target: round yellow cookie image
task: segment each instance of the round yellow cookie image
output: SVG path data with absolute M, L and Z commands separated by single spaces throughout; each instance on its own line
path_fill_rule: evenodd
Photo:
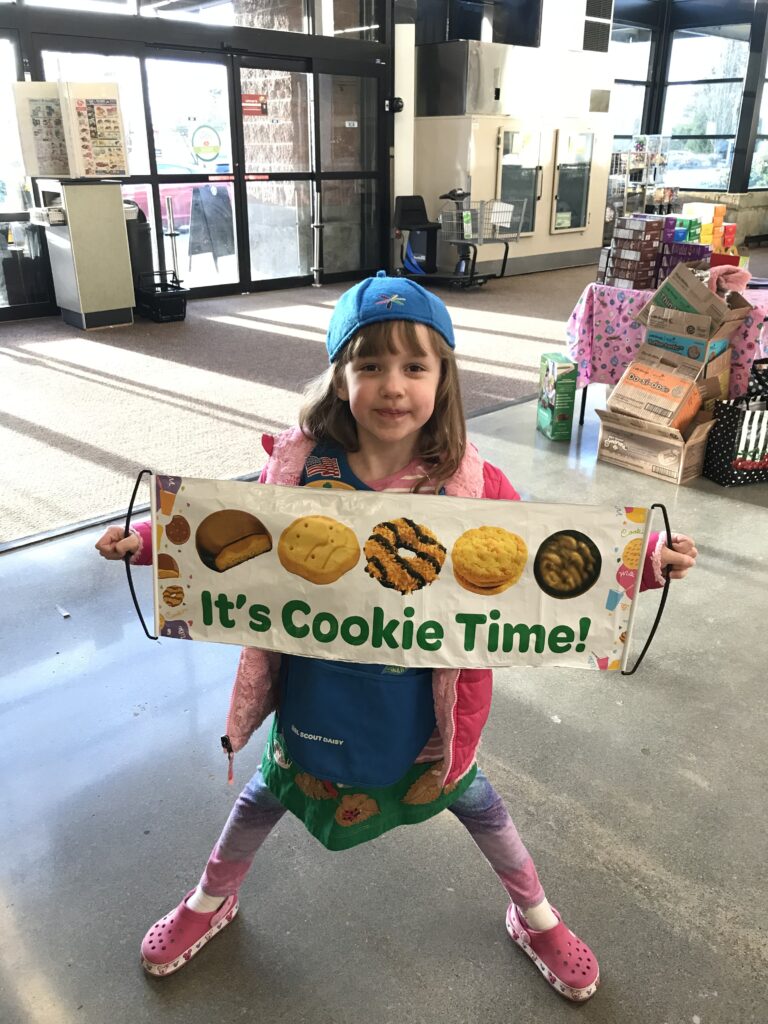
M 638 537 L 628 542 L 623 551 L 622 556 L 623 564 L 632 570 L 637 570 L 639 566 L 642 549 L 642 538 Z
M 451 554 L 454 577 L 463 588 L 476 594 L 487 595 L 499 594 L 518 582 L 522 575 L 528 558 L 528 550 L 525 541 L 518 535 L 499 527 L 482 526 L 465 531 L 456 541 Z
M 315 584 L 322 585 L 333 583 L 355 566 L 360 558 L 360 547 L 354 532 L 347 526 L 329 517 L 316 515 L 301 517 L 289 525 L 281 535 L 277 547 L 279 560 L 286 570 Z

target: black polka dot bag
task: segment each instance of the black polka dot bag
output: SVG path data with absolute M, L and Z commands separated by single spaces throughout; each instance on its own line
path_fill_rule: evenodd
M 725 487 L 768 482 L 768 359 L 756 360 L 751 371 L 747 394 L 739 398 L 717 402 L 714 409 L 715 424 L 709 434 L 703 471 L 704 476 Z

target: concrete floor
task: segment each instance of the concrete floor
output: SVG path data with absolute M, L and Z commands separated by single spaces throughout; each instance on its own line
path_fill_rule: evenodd
M 327 854 L 294 820 L 286 818 L 264 847 L 241 893 L 242 913 L 190 966 L 168 980 L 149 980 L 138 965 L 138 946 L 145 929 L 195 882 L 234 798 L 218 743 L 237 655 L 233 647 L 144 640 L 130 602 L 121 565 L 97 559 L 90 532 L 0 557 L 3 596 L 0 773 L 0 1019 L 5 1024 L 194 1024 L 222 1020 L 289 1020 L 294 1024 L 468 1024 L 558 1024 L 575 1014 L 596 1024 L 763 1024 L 768 1018 L 768 870 L 766 866 L 766 554 L 768 487 L 726 492 L 704 481 L 682 490 L 595 462 L 596 416 L 568 448 L 534 434 L 534 406 L 529 402 L 471 420 L 471 435 L 487 458 L 501 465 L 527 498 L 588 503 L 666 501 L 674 529 L 689 531 L 700 541 L 700 566 L 690 580 L 673 585 L 667 613 L 645 664 L 635 677 L 550 670 L 500 672 L 480 761 L 506 800 L 536 860 L 549 896 L 599 955 L 604 982 L 594 1000 L 578 1010 L 555 995 L 504 933 L 505 894 L 461 827 L 448 814 L 343 854 Z M 241 783 L 260 759 L 262 732 L 235 762 Z M 149 576 L 137 573 L 140 595 L 149 607 Z M 651 620 L 653 597 L 641 605 L 641 625 Z

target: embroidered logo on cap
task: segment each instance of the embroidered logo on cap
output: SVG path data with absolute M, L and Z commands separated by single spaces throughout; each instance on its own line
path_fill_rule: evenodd
M 385 305 L 388 311 L 391 309 L 393 305 L 406 305 L 406 299 L 396 293 L 390 295 L 386 295 L 375 303 L 375 305 Z

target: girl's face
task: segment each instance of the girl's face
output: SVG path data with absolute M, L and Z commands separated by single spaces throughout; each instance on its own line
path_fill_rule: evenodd
M 416 443 L 420 431 L 432 415 L 441 374 L 441 360 L 433 351 L 428 331 L 422 324 L 416 324 L 416 331 L 423 353 L 416 355 L 407 351 L 396 332 L 394 338 L 396 351 L 392 353 L 386 351 L 380 355 L 355 358 L 345 366 L 343 380 L 337 387 L 338 398 L 349 402 L 351 412 L 357 424 L 359 442 L 362 450 L 370 445 Z

